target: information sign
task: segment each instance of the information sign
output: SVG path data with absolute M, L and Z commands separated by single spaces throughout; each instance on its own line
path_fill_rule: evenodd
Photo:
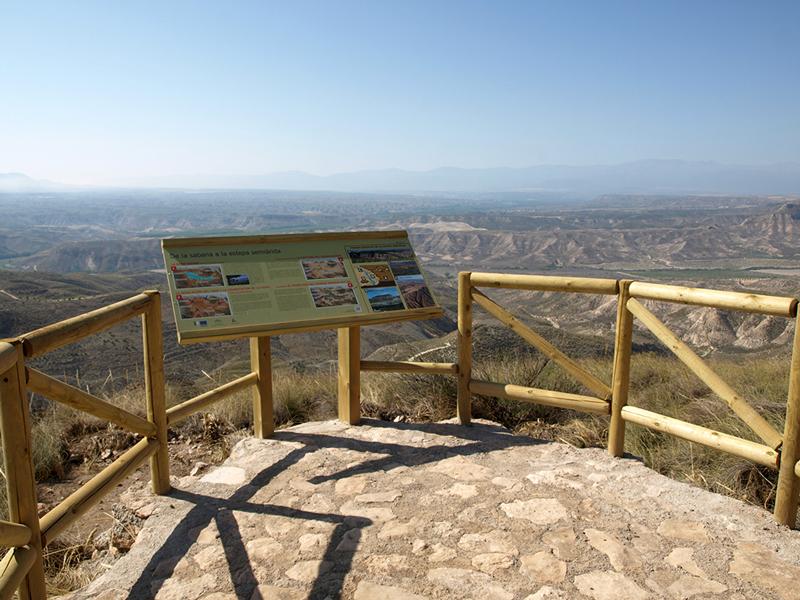
M 381 231 L 232 237 L 172 238 L 161 240 L 179 342 L 185 343 L 373 324 L 441 316 L 442 312 L 427 282 L 405 231 Z

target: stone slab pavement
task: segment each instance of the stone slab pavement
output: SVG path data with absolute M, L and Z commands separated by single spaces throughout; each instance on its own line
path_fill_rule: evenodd
M 150 514 L 131 551 L 85 589 L 69 595 L 70 600 L 152 599 L 269 600 L 331 599 L 378 600 L 462 599 L 486 600 L 625 599 L 800 599 L 800 533 L 778 526 L 764 510 L 663 477 L 631 458 L 613 459 L 600 449 L 582 449 L 513 435 L 498 425 L 483 421 L 466 428 L 450 421 L 434 424 L 398 424 L 367 420 L 356 428 L 334 421 L 309 423 L 279 431 L 271 440 L 244 439 L 225 462 L 202 476 L 177 479 L 172 494 L 158 498 L 142 492 L 129 499 L 134 509 Z

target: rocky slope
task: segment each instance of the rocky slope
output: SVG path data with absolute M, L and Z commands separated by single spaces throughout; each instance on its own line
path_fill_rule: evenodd
M 797 257 L 800 228 L 796 205 L 787 204 L 765 213 L 756 215 L 675 218 L 665 217 L 649 222 L 645 214 L 643 222 L 629 216 L 610 215 L 605 219 L 589 220 L 582 213 L 551 217 L 543 227 L 532 226 L 528 229 L 415 231 L 412 239 L 419 254 L 434 265 L 454 264 L 476 270 L 526 270 L 548 268 L 591 268 L 614 269 L 625 263 L 629 268 L 653 268 L 688 267 L 697 261 L 734 261 L 745 267 L 753 261 Z

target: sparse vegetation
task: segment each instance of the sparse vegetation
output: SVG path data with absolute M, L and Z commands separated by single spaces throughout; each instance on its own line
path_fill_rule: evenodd
M 85 570 L 80 568 L 81 563 L 91 559 L 96 548 L 91 535 L 87 540 L 72 542 L 65 542 L 61 540 L 54 540 L 44 551 L 44 560 L 45 572 L 49 595 L 60 595 L 87 585 L 92 579 L 91 575 Z
M 663 474 L 767 507 L 771 504 L 775 478 L 774 473 L 733 457 L 633 425 L 627 425 L 626 449 L 631 455 L 641 456 L 647 465 Z M 645 353 L 634 356 L 630 397 L 634 405 L 756 441 L 749 428 L 678 361 L 663 355 Z M 133 444 L 136 438 L 92 417 L 55 403 L 35 417 L 33 428 L 35 469 L 39 482 L 63 478 L 66 470 L 78 462 L 99 462 L 104 451 L 120 452 Z M 362 378 L 363 413 L 367 416 L 389 420 L 399 416 L 412 421 L 436 421 L 453 417 L 455 410 L 456 381 L 450 377 L 404 374 L 363 373 Z M 473 399 L 473 417 L 497 421 L 517 432 L 585 447 L 605 445 L 608 420 L 562 409 L 478 396 Z M 289 369 L 278 369 L 274 377 L 275 423 L 279 427 L 335 416 L 336 382 L 332 375 L 316 371 L 299 372 Z M 781 431 L 788 378 L 788 362 L 764 357 L 745 362 L 729 359 L 712 361 L 716 369 Z M 246 390 L 189 419 L 173 431 L 174 437 L 208 445 L 215 459 L 225 458 L 233 440 L 251 425 L 251 392 Z M 586 392 L 549 360 L 537 355 L 513 355 L 475 364 L 475 378 L 577 393 Z M 144 401 L 142 389 L 133 388 L 115 396 L 115 404 L 142 415 Z M 609 381 L 612 362 L 607 358 L 591 358 L 581 361 L 591 372 Z M 173 386 L 167 392 L 169 406 L 186 399 Z M 218 381 L 207 381 L 209 390 L 226 380 L 221 374 Z
M 102 462 L 110 458 L 104 454 L 115 456 L 136 443 L 136 436 L 86 414 L 54 402 L 45 409 L 34 413 L 32 431 L 33 460 L 37 481 L 44 482 L 62 480 L 72 466 L 88 463 L 89 471 L 94 472 L 102 468 Z M 276 426 L 282 427 L 317 419 L 329 418 L 335 414 L 336 384 L 332 377 L 297 372 L 289 368 L 275 371 L 273 387 Z M 196 415 L 184 421 L 171 431 L 171 439 L 181 439 L 206 445 L 212 460 L 223 460 L 232 445 L 231 437 L 241 437 L 241 432 L 251 426 L 252 393 L 248 390 L 234 395 L 212 407 L 210 411 Z M 132 387 L 114 395 L 111 401 L 126 410 L 144 417 L 144 390 L 140 387 Z M 176 386 L 166 386 L 167 405 L 171 406 L 187 399 L 187 390 Z M 200 393 L 223 384 L 227 374 L 219 373 L 215 379 L 188 389 L 192 393 Z M 2 499 L 2 514 L 6 515 L 5 485 L 0 487 Z

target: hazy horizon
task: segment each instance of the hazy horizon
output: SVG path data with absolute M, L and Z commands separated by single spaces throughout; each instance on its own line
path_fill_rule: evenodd
M 384 169 L 338 173 L 322 176 L 300 171 L 290 171 L 259 175 L 255 174 L 245 176 L 206 174 L 163 176 L 120 181 L 117 185 L 75 186 L 44 180 L 32 179 L 21 173 L 0 173 L 0 192 L 64 192 L 86 190 L 98 191 L 119 189 L 140 190 L 164 189 L 187 190 L 263 190 L 304 192 L 359 193 L 466 193 L 514 192 L 570 194 L 576 197 L 588 197 L 605 194 L 706 194 L 800 195 L 800 163 L 777 163 L 762 165 L 727 165 L 714 162 L 667 160 L 655 159 L 608 165 L 542 165 L 519 168 L 466 169 L 454 167 L 444 167 L 423 171 Z

